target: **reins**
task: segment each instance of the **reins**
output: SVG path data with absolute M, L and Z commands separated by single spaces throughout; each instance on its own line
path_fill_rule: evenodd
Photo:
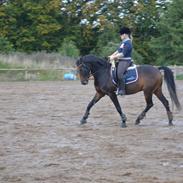
M 96 76 L 96 73 L 101 72 L 102 69 L 100 67 L 97 71 L 93 72 L 92 73 L 90 66 L 89 66 L 84 63 L 81 63 L 76 67 L 79 68 L 83 67 L 88 70 L 89 74 L 89 75 L 88 79 L 89 78 L 92 76 Z M 106 73 L 108 69 L 106 67 L 105 71 Z

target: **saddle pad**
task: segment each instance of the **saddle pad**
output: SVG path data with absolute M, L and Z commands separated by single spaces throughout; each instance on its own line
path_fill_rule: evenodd
M 125 81 L 125 84 L 129 84 L 137 81 L 138 77 L 138 74 L 136 65 L 134 64 L 133 66 L 129 67 L 128 68 L 123 77 Z M 116 68 L 112 68 L 111 66 L 111 72 L 112 80 L 115 85 L 117 85 L 117 73 L 116 75 L 117 71 Z

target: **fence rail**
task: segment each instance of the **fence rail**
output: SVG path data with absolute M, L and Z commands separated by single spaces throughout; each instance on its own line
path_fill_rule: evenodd
M 173 65 L 175 66 L 169 66 L 169 68 L 173 71 L 175 79 L 178 75 L 183 75 L 183 66 L 179 66 Z
M 23 73 L 23 77 L 22 75 L 21 79 L 26 80 L 32 80 L 32 79 L 36 80 L 36 75 L 39 75 L 40 72 L 59 72 L 59 71 L 63 73 L 62 75 L 64 75 L 64 73 L 70 72 L 74 72 L 75 70 L 75 68 L 67 67 L 69 68 L 1 68 L 0 71 L 0 80 L 7 80 L 11 80 L 13 78 L 13 80 L 17 80 L 12 77 L 7 76 L 6 77 L 7 78 L 9 77 L 9 79 L 4 79 L 5 78 L 4 76 L 3 79 L 2 79 L 1 74 L 4 73 L 9 72 L 7 73 L 13 72 L 11 73 L 15 72 L 19 72 Z M 18 80 L 20 79 L 16 79 Z M 63 76 L 62 77 L 63 79 Z
M 7 69 L 1 68 L 0 71 L 48 71 L 52 70 L 50 71 L 59 70 L 76 70 L 73 68 L 36 68 L 34 69 L 35 68 L 30 69 L 32 68 L 14 68 L 16 69 L 12 68 Z
M 63 73 L 70 72 L 74 72 L 75 70 L 75 68 L 71 67 L 63 67 L 61 68 L 1 68 L 0 71 L 0 81 L 1 79 L 1 73 L 4 72 L 15 72 L 13 71 L 19 72 L 23 72 L 24 74 L 24 78 L 25 80 L 29 80 L 32 79 L 33 74 L 31 76 L 31 73 L 37 73 L 36 72 L 38 73 L 43 71 L 47 72 L 45 71 L 49 72 L 53 71 L 57 72 L 62 71 Z M 178 66 L 174 65 L 176 66 L 167 66 L 173 71 L 175 79 L 178 75 L 183 75 L 183 66 Z

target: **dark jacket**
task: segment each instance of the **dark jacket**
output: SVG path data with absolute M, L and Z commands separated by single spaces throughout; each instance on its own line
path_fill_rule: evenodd
M 125 39 L 125 41 L 124 39 L 118 49 L 119 54 L 120 53 L 123 53 L 123 58 L 121 59 L 126 59 L 124 58 L 131 60 L 133 46 L 132 45 L 132 41 L 129 39 Z

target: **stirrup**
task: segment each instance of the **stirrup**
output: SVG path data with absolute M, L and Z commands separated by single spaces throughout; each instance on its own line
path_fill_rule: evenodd
M 118 87 L 116 94 L 121 96 L 126 94 L 124 90 L 119 90 L 119 89 Z

